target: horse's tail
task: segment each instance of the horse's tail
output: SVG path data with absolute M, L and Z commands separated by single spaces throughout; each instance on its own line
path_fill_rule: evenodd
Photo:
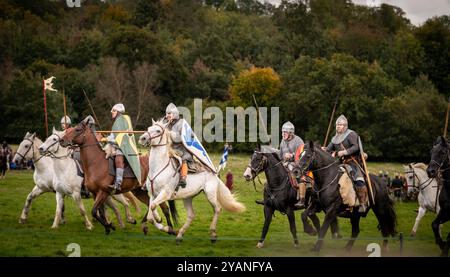
M 394 236 L 397 234 L 397 216 L 394 207 L 394 202 L 390 198 L 387 189 L 383 183 L 373 182 L 376 187 L 376 194 L 375 198 L 376 202 L 373 208 L 375 214 L 377 218 L 379 223 L 378 228 L 382 233 L 383 237 Z
M 179 223 L 178 218 L 179 220 L 179 216 L 176 208 L 175 201 L 176 200 L 168 200 L 169 206 L 170 211 L 172 219 L 174 222 L 174 226 L 177 226 Z
M 218 188 L 217 195 L 219 203 L 223 206 L 225 210 L 232 212 L 244 212 L 246 209 L 245 205 L 237 201 L 235 195 L 230 192 L 230 191 L 221 180 L 217 177 L 218 183 Z
M 141 209 L 139 205 L 138 200 L 131 192 L 127 192 L 123 194 L 131 203 L 135 209 L 138 213 L 139 214 L 141 214 Z

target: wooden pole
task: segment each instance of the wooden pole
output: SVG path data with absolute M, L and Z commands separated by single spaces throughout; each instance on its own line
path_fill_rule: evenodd
M 325 138 L 323 145 L 323 147 L 327 147 L 327 142 L 330 131 L 331 130 L 332 122 L 334 118 L 335 111 L 337 106 L 339 95 L 340 94 L 337 94 L 334 105 L 331 116 L 330 118 L 328 127 Z
M 82 89 L 86 99 L 87 99 L 88 103 L 89 106 L 93 114 L 95 120 L 98 125 L 99 125 L 100 129 L 103 129 L 98 119 L 91 103 L 84 89 Z
M 138 131 L 122 130 L 113 130 L 115 131 L 111 130 L 110 131 L 106 130 L 102 130 L 100 131 L 95 131 L 95 133 L 99 133 L 103 134 L 104 133 L 124 133 L 141 134 L 147 132 L 145 131 Z
M 450 99 L 449 97 L 448 104 L 446 113 L 445 124 L 443 137 L 446 138 L 448 125 L 448 119 L 450 107 Z
M 44 105 L 44 111 L 45 121 L 45 125 L 46 137 L 48 137 L 48 120 L 47 113 L 46 98 L 45 83 L 45 79 L 43 79 L 43 89 Z
M 258 118 L 260 121 L 263 128 L 263 129 L 267 135 L 268 137 L 268 132 L 264 123 L 263 119 L 262 119 L 259 111 L 259 107 L 258 105 L 254 94 L 252 94 L 255 105 L 257 109 Z M 270 139 L 270 143 L 271 145 L 271 141 Z
M 376 203 L 375 202 L 372 186 L 368 170 L 365 159 L 361 140 L 359 136 L 358 137 L 358 142 L 359 146 L 360 154 L 362 160 L 365 173 L 369 189 L 370 195 L 371 200 L 372 198 L 372 204 Z
M 64 123 L 66 127 L 67 125 L 67 115 L 66 102 L 65 91 L 63 86 L 63 104 L 64 108 L 63 106 L 64 110 Z

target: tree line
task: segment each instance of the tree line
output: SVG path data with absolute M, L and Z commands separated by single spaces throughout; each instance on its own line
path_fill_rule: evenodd
M 83 1 L 81 8 L 68 8 L 65 1 L 1 0 L 0 5 L 0 110 L 1 117 L 0 136 L 12 142 L 18 142 L 28 130 L 37 131 L 41 137 L 45 136 L 43 109 L 42 78 L 55 75 L 55 87 L 67 95 L 69 115 L 77 122 L 92 112 L 82 90 L 88 94 L 103 128 L 111 126 L 109 110 L 114 103 L 123 101 L 136 129 L 145 129 L 152 119 L 163 115 L 165 106 L 170 102 L 185 106 L 191 105 L 194 98 L 202 98 L 205 105 L 213 105 L 224 108 L 232 105 L 253 106 L 253 93 L 262 106 L 280 106 L 280 123 L 291 120 L 301 138 L 323 142 L 334 102 L 338 97 L 337 114 L 346 114 L 351 127 L 361 135 L 366 150 L 373 159 L 426 161 L 435 136 L 442 135 L 450 83 L 450 16 L 433 17 L 420 26 L 413 26 L 400 8 L 386 4 L 376 7 L 356 5 L 347 0 L 307 0 L 283 1 L 277 6 L 253 0 L 185 0 Z M 58 126 L 63 112 L 61 93 L 47 92 L 50 125 Z M 236 144 L 235 149 L 244 151 L 250 149 L 250 144 Z M 207 146 L 216 150 L 222 148 L 218 142 Z

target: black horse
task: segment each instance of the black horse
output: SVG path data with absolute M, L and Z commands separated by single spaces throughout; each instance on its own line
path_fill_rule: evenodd
M 335 221 L 337 216 L 350 217 L 352 228 L 352 233 L 351 238 L 345 248 L 350 251 L 360 231 L 359 227 L 360 217 L 367 214 L 361 214 L 355 209 L 351 212 L 346 211 L 347 206 L 343 204 L 340 194 L 338 181 L 342 173 L 336 160 L 328 153 L 317 146 L 316 147 L 312 141 L 306 144 L 303 152 L 293 170 L 293 173 L 298 176 L 303 175 L 309 171 L 313 171 L 315 190 L 318 195 L 318 201 L 325 213 L 325 218 L 318 235 L 318 239 L 312 251 L 320 251 L 324 237 L 331 222 Z M 386 249 L 388 241 L 387 237 L 396 235 L 396 214 L 393 207 L 393 202 L 390 200 L 386 186 L 382 182 L 377 176 L 371 174 L 370 177 L 375 196 L 375 203 L 371 203 L 371 207 L 375 214 L 379 223 L 378 227 L 385 239 L 383 245 Z
M 438 182 L 442 187 L 439 197 L 440 210 L 432 224 L 432 228 L 434 233 L 436 244 L 438 244 L 441 250 L 441 256 L 448 256 L 450 243 L 450 232 L 447 236 L 447 242 L 443 241 L 439 231 L 439 225 L 440 225 L 450 220 L 450 148 L 448 143 L 444 137 L 438 137 L 431 151 L 431 159 L 427 169 L 428 178 L 438 178 Z
M 288 170 L 283 165 L 277 153 L 270 153 L 262 152 L 259 148 L 256 149 L 244 174 L 244 178 L 249 181 L 255 178 L 260 172 L 264 171 L 266 175 L 267 183 L 264 190 L 264 212 L 265 220 L 260 240 L 256 246 L 263 247 L 265 238 L 275 210 L 287 215 L 290 226 L 290 230 L 294 239 L 295 246 L 298 246 L 298 240 L 296 231 L 296 227 L 294 211 L 295 209 L 294 205 L 297 201 L 297 191 L 292 186 L 289 180 Z M 303 214 L 302 218 L 305 232 L 311 234 L 316 234 L 316 231 L 320 229 L 320 222 L 317 216 L 314 212 Z M 338 234 L 337 221 L 332 224 L 333 234 Z M 311 218 L 316 230 L 307 222 L 307 217 Z M 306 198 L 307 204 L 309 201 L 310 193 L 307 193 Z

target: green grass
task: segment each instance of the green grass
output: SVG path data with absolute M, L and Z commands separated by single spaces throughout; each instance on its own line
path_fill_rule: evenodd
M 66 224 L 55 230 L 50 229 L 55 211 L 55 195 L 51 193 L 44 194 L 33 202 L 27 223 L 23 225 L 17 223 L 26 197 L 34 185 L 31 171 L 8 171 L 6 180 L 0 180 L 0 256 L 67 256 L 66 248 L 72 242 L 80 244 L 82 256 L 181 256 L 185 257 L 202 256 L 262 256 L 367 256 L 366 247 L 370 242 L 382 243 L 381 236 L 377 229 L 377 223 L 372 211 L 365 219 L 361 219 L 361 232 L 351 254 L 344 252 L 345 240 L 331 240 L 328 233 L 323 248 L 319 255 L 310 251 L 316 238 L 304 234 L 299 212 L 295 213 L 300 244 L 299 248 L 294 248 L 286 216 L 277 213 L 273 220 L 263 250 L 255 247 L 260 234 L 263 222 L 262 206 L 254 204 L 254 200 L 262 197 L 262 187 L 257 183 L 257 193 L 254 189 L 252 183 L 245 182 L 242 175 L 249 160 L 249 155 L 233 155 L 229 157 L 228 165 L 234 175 L 234 187 L 240 201 L 246 205 L 247 211 L 241 214 L 234 214 L 224 211 L 219 218 L 217 229 L 220 241 L 212 245 L 209 239 L 209 226 L 212 215 L 212 210 L 204 195 L 200 194 L 193 200 L 196 216 L 181 245 L 177 247 L 174 237 L 161 232 L 149 225 L 149 235 L 144 236 L 139 225 L 127 224 L 125 229 L 118 228 L 108 236 L 104 234 L 104 228 L 96 221 L 94 231 L 86 231 L 81 217 L 72 199 L 66 198 Z M 417 204 L 410 202 L 396 204 L 399 225 L 398 230 L 404 234 L 403 253 L 398 240 L 390 239 L 390 251 L 382 256 L 438 256 L 440 252 L 434 240 L 430 225 L 435 215 L 430 213 L 425 215 L 415 238 L 410 238 L 409 234 L 415 219 Z M 383 169 L 392 172 L 402 172 L 401 164 L 369 163 L 369 168 L 373 173 Z M 351 226 L 347 219 L 340 219 L 341 234 L 347 239 L 350 235 Z M 182 223 L 186 217 L 182 202 L 178 200 L 177 205 Z M 83 199 L 85 206 L 90 211 L 93 203 L 92 199 Z M 442 229 L 445 236 L 450 230 L 448 225 Z M 217 162 L 221 158 L 217 155 L 212 155 L 213 160 Z M 133 211 L 139 222 L 142 216 Z M 109 213 L 117 228 L 117 220 Z

